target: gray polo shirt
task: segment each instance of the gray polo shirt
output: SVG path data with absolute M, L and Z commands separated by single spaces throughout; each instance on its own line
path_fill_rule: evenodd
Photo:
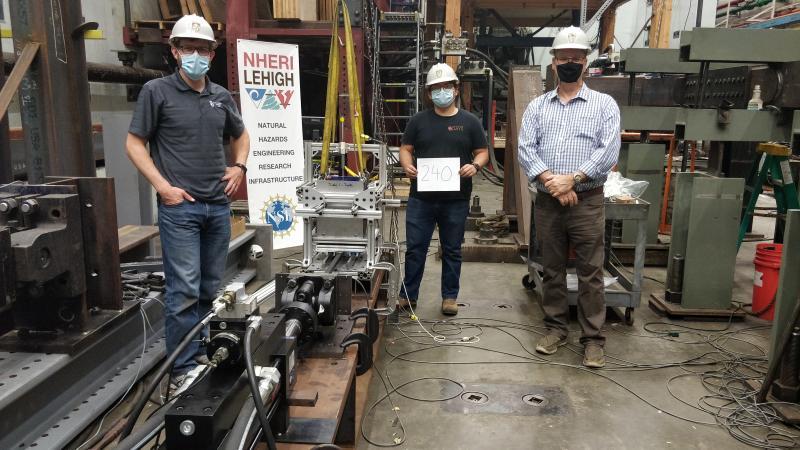
M 149 81 L 142 87 L 128 132 L 146 139 L 149 143 L 151 157 L 161 174 L 170 184 L 185 190 L 196 199 L 212 203 L 225 203 L 229 201 L 224 192 L 225 183 L 221 181 L 227 165 L 223 144 L 223 136 L 240 137 L 244 131 L 244 125 L 235 103 L 227 90 L 207 79 L 204 91 L 199 93 L 190 88 L 176 71 L 173 75 Z

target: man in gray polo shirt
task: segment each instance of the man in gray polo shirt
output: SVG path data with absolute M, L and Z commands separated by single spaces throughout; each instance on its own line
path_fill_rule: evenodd
M 126 150 L 132 162 L 154 187 L 158 195 L 158 219 L 166 283 L 166 336 L 167 352 L 172 353 L 182 338 L 209 310 L 223 275 L 230 236 L 230 215 L 229 198 L 244 179 L 246 159 L 249 151 L 249 137 L 230 92 L 205 77 L 216 46 L 212 28 L 202 17 L 188 14 L 176 22 L 170 38 L 172 55 L 177 60 L 179 68 L 173 75 L 148 82 L 141 91 L 127 137 Z M 198 338 L 177 357 L 172 371 L 173 389 L 181 384 L 186 373 L 200 363 L 209 362 Z M 223 136 L 230 136 L 231 166 L 227 166 L 223 143 Z

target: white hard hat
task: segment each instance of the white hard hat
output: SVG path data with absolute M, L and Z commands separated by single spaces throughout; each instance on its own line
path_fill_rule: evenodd
M 455 72 L 448 64 L 442 63 L 437 63 L 431 67 L 427 74 L 425 87 L 428 87 L 435 84 L 451 81 L 458 82 L 458 78 Z
M 578 49 L 588 51 L 592 50 L 589 44 L 589 40 L 585 32 L 581 28 L 570 26 L 560 31 L 554 39 L 550 54 L 554 54 L 556 50 L 567 49 Z
M 209 41 L 217 45 L 212 28 L 208 22 L 204 18 L 194 14 L 184 16 L 177 21 L 172 30 L 169 40 L 172 44 L 175 39 L 199 39 Z

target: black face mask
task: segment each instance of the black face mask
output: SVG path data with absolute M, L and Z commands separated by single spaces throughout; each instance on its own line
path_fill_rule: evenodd
M 566 62 L 568 63 L 558 64 L 556 67 L 559 80 L 565 83 L 573 83 L 577 82 L 581 75 L 583 71 L 583 65 L 578 63 L 572 62 Z

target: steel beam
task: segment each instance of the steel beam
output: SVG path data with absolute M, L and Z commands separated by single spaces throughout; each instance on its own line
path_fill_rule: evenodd
M 800 46 L 791 44 L 800 42 L 800 30 L 792 29 L 757 30 L 751 29 L 700 28 L 695 28 L 691 32 L 682 32 L 680 42 L 680 55 L 682 61 L 740 62 L 745 63 L 770 63 L 800 61 Z
M 480 35 L 476 37 L 476 47 L 515 47 L 519 48 L 542 47 L 548 47 L 552 46 L 553 38 L 549 37 L 526 37 L 522 36 L 514 37 L 501 37 Z
M 603 4 L 598 8 L 592 18 L 586 22 L 581 24 L 581 28 L 586 31 L 594 25 L 594 23 L 598 21 L 615 0 L 605 0 Z M 583 15 L 582 20 L 585 21 L 585 13 L 582 12 Z
M 506 30 L 514 37 L 519 37 L 516 28 L 509 23 L 500 13 L 498 13 L 496 9 L 491 8 L 491 9 L 486 10 L 495 17 Z
M 764 142 L 772 141 L 785 142 L 790 141 L 791 127 L 791 122 L 778 125 L 783 122 L 771 111 L 756 111 L 736 109 L 728 111 L 728 123 L 724 125 L 720 124 L 718 110 L 712 109 L 683 109 L 676 118 L 675 131 L 676 139 L 681 140 Z
M 233 98 L 239 100 L 238 59 L 238 39 L 251 39 L 251 31 L 256 15 L 256 9 L 254 0 L 228 0 L 226 4 L 226 18 L 225 41 L 227 56 L 228 88 Z
M 148 81 L 168 75 L 168 73 L 163 71 L 123 65 L 124 64 L 106 64 L 87 62 L 87 71 L 88 81 L 93 82 L 118 83 L 135 84 L 143 84 Z M 3 60 L 4 72 L 10 75 L 16 65 L 17 59 L 13 53 L 3 53 Z
M 793 13 L 760 22 L 750 24 L 746 26 L 746 28 L 753 29 L 767 29 L 784 26 L 789 26 L 800 22 L 800 13 Z
M 14 31 L 13 40 L 15 53 L 20 54 L 29 43 L 38 43 L 41 47 L 30 68 L 22 79 L 19 95 L 22 125 L 25 130 L 25 143 L 28 156 L 28 180 L 33 183 L 42 183 L 46 175 L 91 177 L 95 175 L 89 102 L 89 87 L 87 78 L 81 9 L 79 3 L 62 0 L 32 0 L 10 3 L 11 23 Z
M 0 118 L 0 185 L 11 182 L 13 179 L 13 158 L 11 152 L 8 118 L 7 114 L 3 114 Z M 6 80 L 4 71 L 0 71 L 0 92 L 5 86 Z M 0 38 L 0 56 L 3 56 L 2 47 L 2 41 Z
M 700 69 L 700 63 L 694 62 L 680 61 L 680 51 L 676 49 L 634 48 L 622 50 L 620 57 L 620 71 L 627 73 L 655 73 L 678 74 L 697 74 Z
M 532 33 L 528 35 L 528 37 L 532 37 L 539 33 L 540 32 L 545 28 L 551 25 L 557 20 L 563 16 L 563 15 L 569 11 L 569 9 L 563 9 L 561 12 L 554 16 L 553 16 L 546 22 Z
M 677 117 L 683 108 L 675 107 L 620 106 L 621 116 L 621 127 L 625 130 L 650 131 L 670 131 L 674 130 Z

